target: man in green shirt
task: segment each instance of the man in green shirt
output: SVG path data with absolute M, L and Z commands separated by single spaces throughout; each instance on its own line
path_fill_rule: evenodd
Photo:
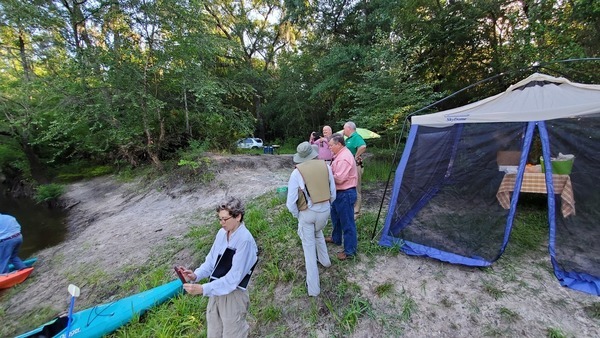
M 349 121 L 344 124 L 343 130 L 343 134 L 348 138 L 345 141 L 347 147 L 351 152 L 354 156 L 356 161 L 358 173 L 358 183 L 356 187 L 357 193 L 357 199 L 354 207 L 354 211 L 355 219 L 357 218 L 360 212 L 361 206 L 361 185 L 362 179 L 361 179 L 364 169 L 362 164 L 362 160 L 361 155 L 365 152 L 366 148 L 366 144 L 364 140 L 356 131 L 356 125 L 353 121 Z

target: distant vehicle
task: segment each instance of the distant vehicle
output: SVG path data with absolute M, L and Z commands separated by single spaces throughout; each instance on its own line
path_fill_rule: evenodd
M 236 143 L 238 148 L 245 149 L 256 149 L 261 148 L 263 147 L 263 143 L 262 139 L 258 138 L 245 138 L 243 139 L 239 139 Z

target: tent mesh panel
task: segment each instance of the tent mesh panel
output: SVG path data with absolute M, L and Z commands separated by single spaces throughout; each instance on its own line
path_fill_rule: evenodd
M 508 210 L 502 208 L 495 197 L 504 173 L 499 168 L 497 161 L 497 151 L 516 150 L 521 148 L 526 123 L 495 123 L 487 124 L 456 125 L 446 128 L 429 128 L 420 126 L 405 169 L 397 204 L 393 207 L 394 213 L 389 227 L 391 236 L 467 257 L 483 258 L 491 261 L 499 255 L 503 241 Z
M 575 158 L 570 178 L 572 183 L 575 202 L 576 214 L 566 218 L 560 213 L 561 200 L 558 195 L 556 199 L 556 241 L 555 245 L 556 259 L 561 268 L 566 271 L 582 272 L 600 277 L 600 224 L 600 116 L 596 115 L 588 117 L 555 120 L 546 122 L 549 135 L 551 152 L 554 157 L 560 152 L 564 154 L 574 154 Z

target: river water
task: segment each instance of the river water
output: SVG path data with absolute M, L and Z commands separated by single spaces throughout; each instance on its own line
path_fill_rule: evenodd
M 58 208 L 54 209 L 50 209 L 45 206 L 27 198 L 14 198 L 7 195 L 0 188 L 0 213 L 7 214 L 14 216 L 20 224 L 24 241 L 19 252 L 19 256 L 23 259 L 33 257 L 37 251 L 56 245 L 63 241 L 66 235 L 66 213 Z

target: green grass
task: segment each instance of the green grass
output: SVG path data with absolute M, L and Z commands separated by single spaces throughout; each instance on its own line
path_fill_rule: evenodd
M 20 318 L 21 323 L 37 323 L 41 324 L 46 322 L 50 318 L 56 315 L 56 310 L 52 307 L 40 307 L 34 311 L 30 311 Z M 6 322 L 2 319 L 2 326 L 0 326 L 0 337 L 12 337 L 16 333 L 9 334 L 10 331 L 5 331 L 6 329 L 10 329 L 14 323 Z M 66 288 L 65 290 L 65 300 L 67 296 Z M 18 332 L 19 334 L 24 332 Z
M 387 282 L 376 286 L 375 291 L 375 292 L 379 297 L 383 297 L 392 294 L 394 290 L 394 284 L 390 283 L 391 282 Z
M 116 170 L 114 167 L 106 165 L 90 165 L 89 163 L 79 162 L 75 162 L 66 166 L 62 166 L 56 169 L 58 173 L 55 179 L 59 182 L 67 183 L 90 178 L 107 175 L 112 173 Z
M 375 313 L 367 296 L 363 295 L 359 286 L 347 279 L 360 259 L 336 263 L 330 268 L 321 270 L 321 296 L 314 298 L 308 297 L 305 284 L 304 258 L 301 243 L 296 233 L 297 222 L 287 211 L 282 200 L 268 194 L 247 204 L 245 222 L 257 241 L 260 259 L 250 286 L 250 307 L 249 320 L 253 325 L 253 336 L 276 337 L 288 335 L 289 331 L 302 332 L 302 336 L 319 336 L 318 326 L 327 325 L 332 336 L 346 336 L 352 333 L 363 318 L 384 318 L 384 314 Z M 135 322 L 125 326 L 111 337 L 166 337 L 170 336 L 185 337 L 203 337 L 205 333 L 205 298 L 183 295 L 155 309 Z M 212 243 L 217 227 L 210 220 L 208 224 L 192 226 L 185 237 L 199 253 L 198 260 Z M 394 255 L 398 253 L 371 243 L 367 240 L 362 240 L 359 249 L 369 259 L 385 254 Z M 415 300 L 403 293 L 401 321 L 408 321 L 417 309 Z M 394 296 L 394 286 L 390 283 L 383 283 L 377 289 L 380 296 Z M 158 267 L 152 267 L 142 274 L 158 286 L 161 272 L 154 278 L 150 277 L 154 270 L 167 271 Z M 361 239 L 370 237 L 371 226 L 361 226 L 359 230 Z M 362 222 L 369 223 L 377 216 L 366 213 L 361 217 Z M 137 279 L 130 284 L 142 285 L 142 281 Z
M 392 165 L 391 160 L 388 160 L 372 158 L 364 161 L 364 170 L 362 178 L 362 183 L 377 182 L 386 182 L 390 173 L 390 170 L 392 170 Z
M 508 247 L 507 248 L 507 253 L 516 257 L 523 255 L 525 253 L 536 252 L 543 253 L 543 245 L 548 239 L 548 228 L 547 215 L 545 210 L 529 210 L 526 212 L 520 212 L 514 223 Z
M 600 302 L 595 302 L 590 305 L 584 308 L 585 312 L 590 318 L 598 320 L 600 319 Z
M 547 337 L 550 338 L 565 338 L 567 337 L 560 329 L 556 328 L 548 328 L 547 331 Z
M 505 307 L 501 307 L 499 311 L 502 319 L 507 322 L 512 323 L 516 322 L 520 317 L 518 313 Z
M 361 296 L 355 296 L 351 301 L 349 306 L 344 310 L 340 324 L 342 327 L 344 332 L 350 333 L 353 332 L 357 325 L 360 318 L 366 315 L 371 315 L 371 306 L 368 300 L 360 297 Z
M 403 321 L 408 322 L 416 311 L 417 309 L 417 305 L 413 298 L 409 296 L 405 295 L 402 302 L 401 307 L 401 317 Z
M 506 292 L 500 289 L 491 283 L 484 280 L 483 285 L 484 291 L 496 300 L 497 300 L 503 296 Z

